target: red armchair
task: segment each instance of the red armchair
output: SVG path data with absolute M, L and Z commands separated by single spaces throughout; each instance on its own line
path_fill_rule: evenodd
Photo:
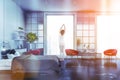
M 66 55 L 69 56 L 78 56 L 79 52 L 79 51 L 72 49 L 65 49 Z
M 111 56 L 116 56 L 117 53 L 117 49 L 108 49 L 104 51 L 104 55 L 106 56 L 113 57 Z

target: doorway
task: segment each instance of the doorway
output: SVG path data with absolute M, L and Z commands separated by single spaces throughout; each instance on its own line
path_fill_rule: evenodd
M 59 38 L 60 32 L 59 34 L 60 30 L 59 32 L 61 26 L 64 24 L 65 25 L 65 29 L 64 40 L 65 49 L 69 48 L 73 48 L 73 38 L 74 40 L 73 35 L 74 35 L 73 32 L 74 28 L 73 30 L 74 22 L 73 23 L 74 19 L 74 16 L 72 15 L 47 15 L 47 55 L 58 55 L 59 56 L 60 55 L 59 44 Z M 65 56 L 65 51 L 64 54 Z

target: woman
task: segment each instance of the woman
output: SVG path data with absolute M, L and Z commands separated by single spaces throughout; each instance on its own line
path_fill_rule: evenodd
M 60 33 L 59 40 L 59 44 L 60 54 L 63 58 L 64 54 L 64 47 L 65 49 L 64 39 L 65 29 L 65 25 L 63 24 L 60 28 Z

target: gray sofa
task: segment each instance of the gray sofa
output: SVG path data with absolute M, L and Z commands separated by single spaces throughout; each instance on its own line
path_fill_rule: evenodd
M 59 78 L 60 68 L 61 70 L 60 65 L 59 58 L 57 56 L 53 55 L 49 55 L 43 56 L 39 55 L 35 55 L 29 54 L 31 55 L 24 55 L 17 57 L 16 57 L 13 59 L 11 68 L 12 74 L 12 78 L 16 78 L 18 79 L 23 78 L 21 79 L 26 79 L 28 80 L 29 78 L 32 79 L 30 78 L 35 78 L 35 80 L 57 80 L 58 76 Z

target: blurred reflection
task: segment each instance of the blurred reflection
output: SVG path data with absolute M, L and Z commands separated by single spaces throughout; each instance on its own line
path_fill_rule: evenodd
M 77 60 L 75 63 L 75 61 L 71 61 L 66 63 L 66 68 L 74 67 L 78 66 Z
M 99 74 L 101 70 L 100 68 L 101 62 L 101 60 L 94 60 L 90 59 L 92 60 L 79 60 L 78 62 L 76 61 L 77 62 L 73 61 L 74 62 L 71 61 L 66 63 L 66 67 L 68 70 L 67 71 L 69 72 L 70 80 L 100 80 L 100 76 L 97 76 L 96 78 L 96 74 Z
M 108 61 L 109 62 L 105 62 L 104 65 L 105 68 L 112 68 L 117 69 L 117 65 L 116 62 Z
M 104 61 L 104 65 L 103 72 L 100 74 L 98 75 L 101 76 L 101 80 L 117 80 L 117 73 L 116 75 L 117 69 L 117 63 L 115 62 L 110 61 L 106 61 L 105 63 Z

